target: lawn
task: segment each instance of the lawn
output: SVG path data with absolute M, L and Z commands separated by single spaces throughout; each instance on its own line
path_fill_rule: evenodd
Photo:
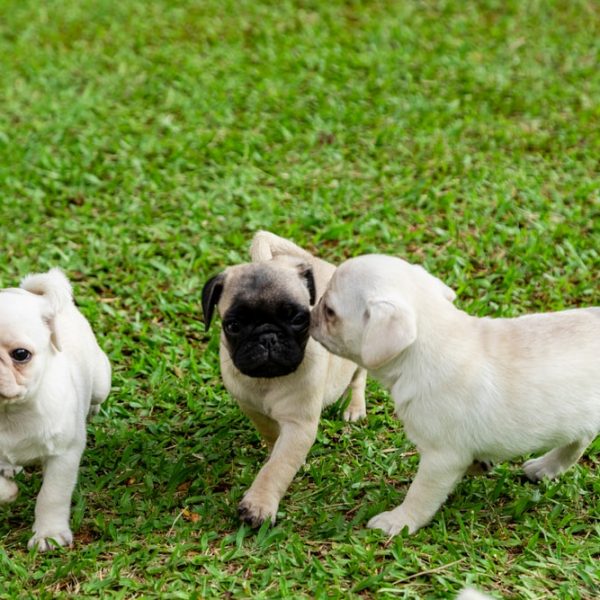
M 260 438 L 222 386 L 217 356 L 219 324 L 204 332 L 199 298 L 204 281 L 227 265 L 246 260 L 249 240 L 259 227 L 287 236 L 330 261 L 377 250 L 423 264 L 457 291 L 459 305 L 473 315 L 503 316 L 600 304 L 600 7 L 594 0 L 285 1 L 214 0 L 3 0 L 0 4 L 0 286 L 13 286 L 24 274 L 60 265 L 72 280 L 79 306 L 90 320 L 114 367 L 113 392 L 92 424 L 73 503 L 74 548 L 41 555 L 26 550 L 40 476 L 34 468 L 19 475 L 20 499 L 1 509 L 0 598 L 102 597 L 127 598 L 450 598 L 467 582 L 502 598 L 600 598 L 600 438 L 559 482 L 523 483 L 520 461 L 500 464 L 487 476 L 464 480 L 431 524 L 413 536 L 390 538 L 365 528 L 369 517 L 402 501 L 419 459 L 394 418 L 390 396 L 371 380 L 366 423 L 345 424 L 338 405 L 325 412 L 318 440 L 281 504 L 278 525 L 254 531 L 239 523 L 235 508 L 266 456 Z

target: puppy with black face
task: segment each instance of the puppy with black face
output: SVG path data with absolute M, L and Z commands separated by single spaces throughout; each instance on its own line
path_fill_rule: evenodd
M 241 519 L 256 527 L 268 519 L 274 524 L 280 500 L 303 463 L 315 439 L 322 407 L 335 402 L 349 386 L 353 395 L 343 418 L 354 422 L 366 414 L 364 393 L 367 373 L 350 361 L 334 356 L 309 336 L 310 310 L 325 289 L 336 267 L 313 256 L 291 242 L 268 232 L 258 232 L 253 239 L 250 252 L 253 262 L 230 267 L 207 282 L 201 294 L 205 325 L 208 329 L 216 306 L 222 320 L 220 343 L 220 363 L 224 384 L 244 412 L 253 422 L 271 450 L 270 456 L 239 505 Z
M 295 371 L 301 363 L 309 336 L 310 307 L 315 301 L 315 286 L 313 274 L 308 264 L 286 257 L 279 257 L 274 261 L 234 267 L 228 270 L 227 276 L 237 279 L 239 291 L 233 295 L 230 307 L 223 320 L 223 330 L 228 352 L 234 364 L 240 372 L 250 377 L 269 378 L 285 376 Z M 216 277 L 214 284 L 218 285 L 223 279 L 223 275 Z

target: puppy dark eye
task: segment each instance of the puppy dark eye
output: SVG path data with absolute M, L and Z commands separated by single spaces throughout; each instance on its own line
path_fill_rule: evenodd
M 9 354 L 13 361 L 19 363 L 24 363 L 28 362 L 31 358 L 32 354 L 29 350 L 22 348 L 13 349 Z
M 309 322 L 309 314 L 302 312 L 298 312 L 290 321 L 291 327 L 300 328 L 307 327 Z
M 232 335 L 234 335 L 239 334 L 242 328 L 241 324 L 239 321 L 235 320 L 231 320 L 224 323 L 224 328 L 226 332 Z
M 335 318 L 336 314 L 334 310 L 329 307 L 330 306 L 325 305 L 323 311 L 324 309 L 324 314 L 327 319 L 331 320 Z

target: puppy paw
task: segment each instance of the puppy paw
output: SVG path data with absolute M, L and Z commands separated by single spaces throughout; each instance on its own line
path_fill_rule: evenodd
M 383 512 L 370 519 L 367 525 L 368 528 L 381 530 L 389 536 L 393 536 L 401 532 L 406 526 L 410 535 L 419 529 L 419 526 L 399 508 L 395 509 L 396 510 Z
M 547 456 L 543 456 L 538 458 L 529 460 L 524 463 L 523 467 L 525 474 L 530 481 L 536 483 L 540 481 L 544 478 L 552 479 L 562 472 L 561 465 L 555 463 L 554 461 L 548 460 Z
M 18 488 L 15 482 L 11 480 L 4 477 L 0 476 L 0 504 L 9 503 L 15 500 L 18 495 Z
M 10 479 L 14 478 L 17 474 L 23 471 L 23 467 L 7 466 L 0 462 L 0 476 Z
M 73 540 L 73 536 L 70 528 L 60 529 L 55 531 L 51 530 L 46 530 L 36 531 L 34 535 L 28 542 L 28 549 L 36 548 L 40 552 L 45 552 L 59 546 L 72 546 Z
M 344 411 L 343 416 L 344 421 L 351 422 L 355 422 L 365 417 L 366 417 L 366 410 L 364 406 L 355 406 L 349 405 L 346 411 Z
M 276 520 L 276 516 L 278 505 L 267 502 L 254 499 L 250 493 L 247 493 L 238 506 L 238 513 L 241 520 L 254 528 L 258 527 L 268 520 L 274 525 Z

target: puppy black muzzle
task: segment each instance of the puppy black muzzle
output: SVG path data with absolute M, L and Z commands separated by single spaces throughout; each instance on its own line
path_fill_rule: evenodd
M 296 340 L 276 331 L 268 330 L 256 333 L 250 338 L 239 344 L 232 357 L 235 366 L 247 376 L 259 378 L 270 378 L 288 375 L 296 370 L 303 360 L 306 342 L 298 344 Z

